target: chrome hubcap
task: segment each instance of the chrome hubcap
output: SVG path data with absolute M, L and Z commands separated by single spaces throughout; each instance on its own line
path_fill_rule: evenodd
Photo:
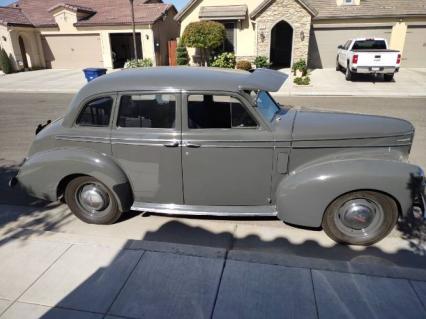
M 103 191 L 100 187 L 94 184 L 89 184 L 81 187 L 78 193 L 78 200 L 80 204 L 85 210 L 89 212 L 94 213 L 104 210 L 108 205 L 109 201 L 107 193 Z
M 349 236 L 366 237 L 374 236 L 376 234 L 384 220 L 384 213 L 382 207 L 374 201 L 364 198 L 350 200 L 341 205 L 335 216 L 336 226 L 344 233 Z

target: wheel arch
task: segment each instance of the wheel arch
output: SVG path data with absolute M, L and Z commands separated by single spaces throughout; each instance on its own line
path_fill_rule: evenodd
M 412 176 L 417 176 L 422 171 L 418 167 L 410 164 L 396 161 L 380 160 L 354 159 L 319 163 L 293 172 L 282 180 L 277 188 L 276 195 L 276 203 L 279 218 L 288 223 L 309 227 L 320 227 L 326 210 L 335 200 L 345 194 L 357 191 L 370 191 L 379 192 L 388 196 L 394 200 L 398 208 L 399 216 L 405 216 L 411 208 L 413 203 L 412 192 L 410 185 Z

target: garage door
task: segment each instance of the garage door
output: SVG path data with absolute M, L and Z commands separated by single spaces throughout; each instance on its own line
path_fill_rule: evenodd
M 103 67 L 103 62 L 100 37 L 98 33 L 95 35 L 51 35 L 42 37 L 43 48 L 47 67 L 54 68 L 63 68 L 67 69 L 93 67 Z
M 312 67 L 325 68 L 335 67 L 337 52 L 337 46 L 342 45 L 348 40 L 353 38 L 374 37 L 387 39 L 389 43 L 392 30 L 391 26 L 387 27 L 344 28 L 327 28 L 315 29 L 315 25 L 312 38 L 311 36 L 310 51 L 310 64 Z
M 409 26 L 407 30 L 406 38 L 405 43 L 403 54 L 402 65 L 404 67 L 419 67 L 426 68 L 426 26 L 419 26 L 413 27 Z

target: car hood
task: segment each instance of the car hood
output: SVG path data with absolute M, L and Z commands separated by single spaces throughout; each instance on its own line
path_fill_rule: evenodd
M 356 114 L 332 112 L 325 112 L 300 110 L 297 113 L 294 124 L 293 135 L 293 140 L 297 141 L 310 140 L 308 141 L 319 140 L 365 139 L 369 138 L 394 137 L 398 136 L 411 135 L 414 133 L 414 127 L 410 122 L 400 119 L 381 116 L 377 116 Z

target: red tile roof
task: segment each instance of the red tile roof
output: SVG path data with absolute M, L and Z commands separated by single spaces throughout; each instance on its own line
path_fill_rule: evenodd
M 19 8 L 23 18 L 25 18 L 36 27 L 42 27 L 57 26 L 52 13 L 48 11 L 62 6 L 71 10 L 89 13 L 89 17 L 76 23 L 77 26 L 112 25 L 131 25 L 131 14 L 129 0 L 71 0 L 67 1 L 61 0 L 18 0 L 16 3 Z M 134 0 L 135 16 L 136 24 L 152 24 L 161 18 L 166 12 L 172 8 L 176 11 L 173 5 L 165 4 L 158 0 Z M 4 18 L 0 10 L 0 21 Z M 10 15 L 5 17 L 7 19 Z
M 0 24 L 3 25 L 7 25 L 28 26 L 32 26 L 32 24 L 28 19 L 23 13 L 21 9 L 10 7 L 0 7 Z

